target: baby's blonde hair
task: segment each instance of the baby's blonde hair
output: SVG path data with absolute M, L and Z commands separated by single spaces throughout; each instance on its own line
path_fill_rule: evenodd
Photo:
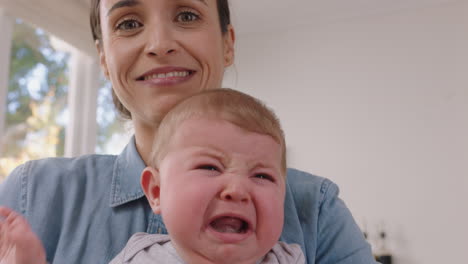
M 226 89 L 210 89 L 194 95 L 183 100 L 167 113 L 161 122 L 153 145 L 153 150 L 151 156 L 150 166 L 157 168 L 159 164 L 167 153 L 170 140 L 175 133 L 178 127 L 185 121 L 192 118 L 202 117 L 219 119 L 227 121 L 239 127 L 248 131 L 267 135 L 273 138 L 281 147 L 281 168 L 284 177 L 286 174 L 286 147 L 284 134 L 279 121 L 274 112 L 267 107 L 259 100 L 251 96 L 235 90 L 224 88 Z

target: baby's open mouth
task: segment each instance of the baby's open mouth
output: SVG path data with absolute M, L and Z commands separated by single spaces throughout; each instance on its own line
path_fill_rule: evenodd
M 213 220 L 210 224 L 211 227 L 218 232 L 223 233 L 238 233 L 242 234 L 247 232 L 249 228 L 249 224 L 244 220 L 236 217 L 230 217 L 226 216 L 224 217 L 220 217 Z

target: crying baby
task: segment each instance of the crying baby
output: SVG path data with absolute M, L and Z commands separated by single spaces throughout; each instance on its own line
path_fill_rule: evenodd
M 299 245 L 286 243 L 278 241 L 282 232 L 286 181 L 286 155 L 284 135 L 278 119 L 273 112 L 257 99 L 243 93 L 228 89 L 215 89 L 202 92 L 186 99 L 175 106 L 163 119 L 154 138 L 153 150 L 148 166 L 143 171 L 141 177 L 141 186 L 157 219 L 161 216 L 165 226 L 160 231 L 167 229 L 168 234 L 156 234 L 138 233 L 132 236 L 125 247 L 111 263 L 131 263 L 135 264 L 154 263 L 188 263 L 192 264 L 217 263 L 253 264 L 258 263 L 305 263 L 305 258 Z

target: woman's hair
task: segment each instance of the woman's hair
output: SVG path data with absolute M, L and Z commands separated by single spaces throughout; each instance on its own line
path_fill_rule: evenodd
M 91 30 L 94 41 L 102 42 L 102 33 L 100 21 L 100 4 L 101 0 L 91 0 L 90 21 Z M 230 12 L 228 0 L 216 0 L 221 31 L 223 35 L 228 32 L 228 27 L 231 23 L 230 18 Z M 122 104 L 115 93 L 113 89 L 112 91 L 113 102 L 116 108 L 123 118 L 131 119 L 131 114 L 129 110 Z
M 154 140 L 150 160 L 148 165 L 157 168 L 169 150 L 171 138 L 183 122 L 190 119 L 205 118 L 217 120 L 225 120 L 247 131 L 263 134 L 271 137 L 280 145 L 281 151 L 281 172 L 285 178 L 286 172 L 286 147 L 284 134 L 279 121 L 274 112 L 267 107 L 259 100 L 249 95 L 230 89 L 210 89 L 194 95 L 183 100 L 167 113 L 161 122 Z

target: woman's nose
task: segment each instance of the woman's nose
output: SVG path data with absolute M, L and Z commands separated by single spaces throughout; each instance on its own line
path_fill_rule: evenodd
M 159 24 L 147 29 L 147 34 L 148 36 L 146 42 L 146 46 L 145 51 L 147 55 L 152 56 L 163 57 L 170 54 L 176 53 L 177 49 L 177 43 L 174 39 L 173 33 L 170 28 L 171 27 L 163 23 L 159 23 Z
M 222 191 L 221 190 L 220 198 L 225 201 L 236 202 L 248 202 L 250 201 L 250 197 L 249 193 L 245 184 L 239 181 L 231 181 L 224 187 Z

